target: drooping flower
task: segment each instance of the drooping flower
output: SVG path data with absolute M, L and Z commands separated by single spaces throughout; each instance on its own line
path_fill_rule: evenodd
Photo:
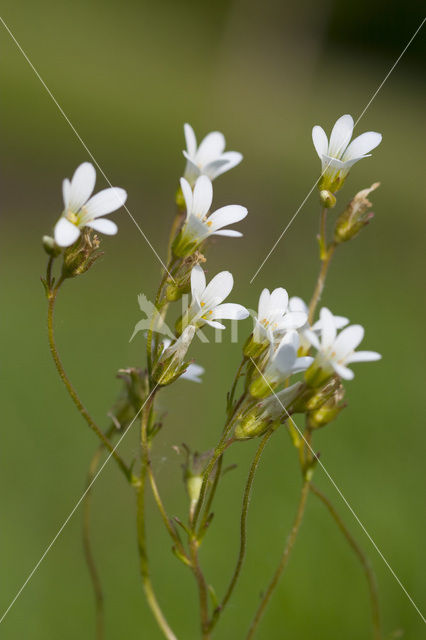
M 313 144 L 322 163 L 322 174 L 319 184 L 319 189 L 335 192 L 341 187 L 352 166 L 361 159 L 369 156 L 371 151 L 379 145 L 382 139 L 382 134 L 372 131 L 361 134 L 350 143 L 353 131 L 354 124 L 352 116 L 347 114 L 340 117 L 334 125 L 329 142 L 325 131 L 318 125 L 313 127 L 312 134 Z
M 264 372 L 257 377 L 250 385 L 250 392 L 253 397 L 265 397 L 271 393 L 274 389 L 294 374 L 305 370 L 312 364 L 314 359 L 308 356 L 298 357 L 298 351 L 300 343 L 297 331 L 292 330 L 285 334 L 278 346 L 275 348 L 271 344 L 269 357 Z
M 240 163 L 243 157 L 239 152 L 232 151 L 224 152 L 226 143 L 223 134 L 217 131 L 209 133 L 202 141 L 198 147 L 196 137 L 192 127 L 188 124 L 184 124 L 184 131 L 187 149 L 182 152 L 187 161 L 184 176 L 192 186 L 199 175 L 207 175 L 212 181 L 223 173 L 231 169 Z
M 177 324 L 177 329 L 179 333 L 186 327 L 191 326 L 199 328 L 206 324 L 218 329 L 225 329 L 225 326 L 217 321 L 221 319 L 241 320 L 247 318 L 249 314 L 248 310 L 240 304 L 230 303 L 226 303 L 222 304 L 230 293 L 233 287 L 233 277 L 231 273 L 227 271 L 220 272 L 206 286 L 206 278 L 203 270 L 199 265 L 195 265 L 191 272 L 191 285 L 192 299 L 189 307 Z
M 305 332 L 310 330 L 314 332 L 318 335 L 320 334 L 322 328 L 321 313 L 319 318 L 311 327 L 308 322 L 308 321 L 298 329 L 300 341 L 300 350 L 304 352 L 308 351 L 311 346 L 311 344 Z M 294 296 L 290 298 L 288 307 L 291 312 L 305 312 L 307 319 L 309 310 L 306 303 L 300 297 Z M 340 329 L 344 327 L 349 323 L 349 319 L 343 316 L 333 315 L 336 329 Z
M 345 328 L 337 335 L 337 329 L 334 315 L 325 307 L 320 311 L 321 329 L 321 340 L 314 331 L 308 331 L 306 334 L 312 345 L 318 352 L 312 365 L 306 373 L 307 383 L 316 386 L 335 373 L 342 378 L 349 380 L 354 378 L 354 372 L 346 366 L 351 363 L 359 362 L 376 361 L 382 357 L 379 353 L 371 351 L 355 351 L 364 336 L 364 328 L 360 325 L 351 325 Z
M 177 237 L 173 247 L 174 253 L 181 257 L 191 254 L 202 242 L 212 235 L 217 235 L 233 237 L 242 237 L 242 232 L 223 228 L 235 223 L 246 217 L 248 209 L 239 205 L 228 205 L 220 208 L 208 216 L 213 197 L 213 190 L 211 180 L 205 175 L 198 177 L 193 191 L 188 181 L 182 178 L 180 182 L 187 209 L 186 219 L 180 232 Z
M 63 182 L 63 192 L 64 210 L 54 229 L 54 236 L 57 246 L 67 247 L 73 244 L 79 237 L 83 227 L 89 227 L 95 230 L 108 235 L 115 235 L 118 229 L 116 224 L 112 221 L 101 217 L 118 209 L 124 204 L 128 196 L 124 189 L 117 187 L 108 188 L 103 190 L 91 197 L 96 181 L 96 171 L 91 163 L 85 162 L 77 168 L 71 181 L 67 178 Z

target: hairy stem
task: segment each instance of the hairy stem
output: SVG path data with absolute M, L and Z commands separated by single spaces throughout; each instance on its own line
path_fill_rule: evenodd
M 213 628 L 227 604 L 233 592 L 239 577 L 243 565 L 246 549 L 246 527 L 248 510 L 251 494 L 252 487 L 256 471 L 260 461 L 263 451 L 274 430 L 269 430 L 263 437 L 257 449 L 250 468 L 244 492 L 242 506 L 240 525 L 240 548 L 236 566 L 229 585 L 225 594 L 220 604 L 215 611 L 211 623 L 211 628 Z
M 366 576 L 370 593 L 372 613 L 373 634 L 374 640 L 382 640 L 382 635 L 380 617 L 379 603 L 377 585 L 375 575 L 367 558 L 343 522 L 328 498 L 314 485 L 310 484 L 311 491 L 318 497 L 328 510 L 338 527 L 357 556 L 362 566 Z
M 308 318 L 309 324 L 312 324 L 317 306 L 320 300 L 324 287 L 330 263 L 337 245 L 333 242 L 327 245 L 326 228 L 326 223 L 327 209 L 323 208 L 321 213 L 320 224 L 320 232 L 319 236 L 321 265 L 320 270 L 312 297 L 309 305 Z
M 145 513 L 145 490 L 148 465 L 147 451 L 148 445 L 148 435 L 147 433 L 149 417 L 153 400 L 153 393 L 146 403 L 142 411 L 141 428 L 141 463 L 140 481 L 137 487 L 137 530 L 138 546 L 140 561 L 140 568 L 144 590 L 148 605 L 156 621 L 164 636 L 169 640 L 178 640 L 171 629 L 161 609 L 152 586 L 147 551 Z
M 131 482 L 132 478 L 131 470 L 127 466 L 108 439 L 94 421 L 81 401 L 76 391 L 70 381 L 65 371 L 59 356 L 55 340 L 54 331 L 54 311 L 56 298 L 61 282 L 60 280 L 55 288 L 48 291 L 48 314 L 47 319 L 48 335 L 50 350 L 59 375 L 78 410 L 87 423 L 111 454 L 115 460 L 128 481 Z
M 104 636 L 104 601 L 102 588 L 92 549 L 90 538 L 90 517 L 92 486 L 93 480 L 97 470 L 102 453 L 106 447 L 102 444 L 100 444 L 91 459 L 87 476 L 86 489 L 83 506 L 83 523 L 82 536 L 84 552 L 93 590 L 95 602 L 96 620 L 96 636 L 97 640 L 103 640 Z M 111 436 L 115 427 L 111 427 L 107 433 L 107 437 Z
M 296 516 L 279 564 L 269 585 L 266 591 L 262 597 L 261 601 L 250 627 L 247 635 L 246 640 L 252 639 L 257 629 L 263 614 L 286 566 L 292 549 L 296 540 L 303 518 L 310 484 L 308 479 L 305 479 L 303 484 Z

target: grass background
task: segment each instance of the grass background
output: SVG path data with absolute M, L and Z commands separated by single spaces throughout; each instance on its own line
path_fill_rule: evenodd
M 129 190 L 128 207 L 162 257 L 174 210 L 173 198 L 183 167 L 183 121 L 191 122 L 199 137 L 213 129 L 224 130 L 229 148 L 243 151 L 244 164 L 215 182 L 215 206 L 237 201 L 249 208 L 242 241 L 219 239 L 208 252 L 208 274 L 230 268 L 236 280 L 232 299 L 255 309 L 261 288 L 285 286 L 291 294 L 309 298 L 317 271 L 316 235 L 318 206 L 314 192 L 252 285 L 249 280 L 315 181 L 320 167 L 310 139 L 311 125 L 320 123 L 328 130 L 341 113 L 360 114 L 422 19 L 415 1 L 393 9 L 379 1 L 370 3 L 302 2 L 295 7 L 274 0 L 262 6 L 253 0 L 194 5 L 190 2 L 4 1 L 1 14 L 111 181 Z M 357 131 L 380 130 L 384 141 L 370 159 L 356 166 L 341 193 L 341 206 L 357 191 L 380 179 L 382 186 L 373 196 L 376 218 L 363 235 L 337 253 L 322 302 L 366 327 L 365 347 L 382 352 L 382 362 L 358 367 L 355 380 L 346 386 L 350 407 L 315 439 L 328 470 L 420 608 L 424 585 L 424 362 L 425 302 L 420 292 L 424 279 L 424 152 L 419 133 L 424 125 L 424 88 L 419 79 L 426 38 L 420 33 L 363 117 Z M 5 30 L 1 26 L 2 144 L 2 306 L 1 588 L 1 606 L 4 611 L 81 495 L 88 463 L 97 442 L 76 413 L 56 375 L 48 351 L 45 324 L 46 305 L 39 279 L 46 261 L 39 242 L 61 212 L 61 180 L 89 157 Z M 116 369 L 143 363 L 144 343 L 140 335 L 129 345 L 129 337 L 140 315 L 136 294 L 143 292 L 153 298 L 160 265 L 124 211 L 113 216 L 121 228 L 117 238 L 104 240 L 105 258 L 86 276 L 66 284 L 57 305 L 57 338 L 66 368 L 92 414 L 102 424 L 119 388 Z M 311 496 L 302 530 L 286 573 L 257 634 L 260 640 L 370 638 L 370 613 L 366 586 L 360 567 L 321 505 Z M 277 433 L 262 459 L 250 508 L 247 562 L 234 598 L 217 629 L 217 639 L 243 638 L 260 594 L 275 567 L 293 517 L 300 484 L 296 456 L 284 431 Z M 81 509 L 77 511 L 0 627 L 2 639 L 94 638 L 92 593 L 81 549 Z M 108 465 L 97 482 L 94 503 L 94 539 L 106 596 L 107 638 L 141 637 L 151 640 L 161 637 L 144 602 L 138 572 L 133 498 L 113 464 Z M 153 457 L 164 498 L 182 516 L 186 508 L 179 461 L 171 446 L 185 441 L 201 451 L 214 445 L 223 421 L 225 395 L 240 357 L 240 348 L 227 340 L 221 345 L 196 345 L 192 353 L 207 370 L 203 385 L 195 388 L 183 380 L 161 395 L 168 414 Z M 244 479 L 256 443 L 250 441 L 228 455 L 238 468 L 226 476 L 218 496 L 215 520 L 201 555 L 209 579 L 221 595 L 232 570 L 238 547 L 238 515 Z M 153 581 L 180 639 L 198 638 L 196 596 L 191 576 L 169 553 L 169 542 L 152 505 L 149 526 Z M 399 630 L 408 639 L 422 638 L 425 626 L 322 472 L 318 469 L 316 481 L 332 499 L 359 542 L 368 552 L 378 577 L 386 637 Z M 123 441 L 123 456 L 137 452 L 136 428 Z

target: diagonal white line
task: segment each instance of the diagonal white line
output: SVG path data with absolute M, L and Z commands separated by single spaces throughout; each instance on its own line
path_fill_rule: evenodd
M 389 77 L 423 26 L 426 20 L 425 16 L 420 24 L 399 56 L 390 69 L 381 83 L 372 96 L 363 110 L 354 123 L 354 128 L 355 128 Z M 315 182 L 291 219 L 276 241 L 271 249 L 251 279 L 250 284 L 252 283 L 283 237 L 314 190 L 320 178 L 321 178 L 330 165 L 327 165 L 324 169 L 319 177 Z
M 55 97 L 37 70 L 20 44 L 17 40 L 7 24 L 0 15 L 0 20 L 19 50 L 44 88 L 75 135 L 96 166 L 103 177 L 110 187 L 113 186 L 111 182 L 84 141 Z M 139 224 L 131 213 L 126 204 L 124 204 L 123 207 L 143 237 L 165 270 L 173 281 L 176 282 L 170 273 L 156 250 L 151 243 Z
M 253 364 L 269 388 L 271 392 L 278 401 L 280 405 L 287 415 L 296 429 L 299 435 L 303 440 L 317 461 L 318 465 L 320 466 L 335 489 L 375 549 L 407 597 L 410 602 L 421 618 L 424 623 L 426 623 L 426 619 L 401 581 L 377 545 L 356 513 L 344 495 L 341 490 L 320 459 L 295 422 L 288 412 L 286 408 L 282 403 L 280 399 L 274 391 L 257 365 L 254 360 L 250 358 Z
M 0 618 L 0 624 L 1 624 L 28 584 L 51 549 L 74 514 L 87 494 L 122 441 L 135 421 L 138 417 L 146 404 L 158 387 L 158 382 L 152 390 L 142 405 L 139 410 L 107 457 L 104 462 L 71 511 L 63 523 L 54 537 L 46 548 L 42 555 L 12 600 L 9 605 Z M 166 374 L 170 367 L 172 363 L 171 363 L 165 372 Z

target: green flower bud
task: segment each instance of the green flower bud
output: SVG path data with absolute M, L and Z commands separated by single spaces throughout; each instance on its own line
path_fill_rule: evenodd
M 322 205 L 326 208 L 333 208 L 336 204 L 337 201 L 335 195 L 330 191 L 325 189 L 320 191 L 320 200 Z
M 250 357 L 254 359 L 258 358 L 265 350 L 269 343 L 266 341 L 263 343 L 259 343 L 254 340 L 254 336 L 252 333 L 247 340 L 243 348 L 243 352 L 245 356 Z
M 61 252 L 61 248 L 57 245 L 52 237 L 46 235 L 42 237 L 42 242 L 44 249 L 49 256 L 53 257 L 57 257 Z
M 312 428 L 317 428 L 324 427 L 336 418 L 342 410 L 346 407 L 346 403 L 342 402 L 345 392 L 343 386 L 339 384 L 339 387 L 335 393 L 324 403 L 318 408 L 313 411 L 309 414 L 309 422 Z
M 250 383 L 249 391 L 252 397 L 259 399 L 264 398 L 271 394 L 272 390 L 277 386 L 277 383 L 267 381 L 263 375 L 259 375 Z
M 369 223 L 374 216 L 374 213 L 370 211 L 372 204 L 367 197 L 369 193 L 377 189 L 380 183 L 375 183 L 369 188 L 363 190 L 356 194 L 344 211 L 337 219 L 334 234 L 334 239 L 336 243 L 346 242 L 357 236 L 361 229 Z

